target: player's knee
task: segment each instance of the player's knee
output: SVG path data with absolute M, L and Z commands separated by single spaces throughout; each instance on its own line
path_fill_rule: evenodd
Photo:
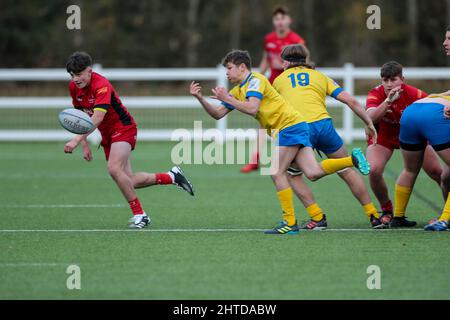
M 373 179 L 378 180 L 383 178 L 383 175 L 384 169 L 382 166 L 372 165 L 371 164 L 370 173 L 370 178 Z
M 308 180 L 312 181 L 316 181 L 322 177 L 323 175 L 323 174 L 320 170 L 316 169 L 311 169 L 313 170 L 308 170 L 304 171 L 304 173 Z
M 441 181 L 442 184 L 447 187 L 450 187 L 450 172 L 447 168 L 447 170 L 443 170 L 440 177 Z
M 436 181 L 439 182 L 441 181 L 442 171 L 443 170 L 439 167 L 435 167 L 428 170 L 427 173 L 430 177 L 431 178 Z
M 112 162 L 113 163 L 108 163 L 108 172 L 110 175 L 110 176 L 114 178 L 120 175 L 121 171 L 122 171 L 121 166 L 116 163 Z

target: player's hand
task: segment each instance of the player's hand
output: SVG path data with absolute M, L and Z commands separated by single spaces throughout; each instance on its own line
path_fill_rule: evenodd
M 93 158 L 91 150 L 88 145 L 84 145 L 86 146 L 83 146 L 83 158 L 87 161 L 91 161 Z
M 201 99 L 203 97 L 201 92 L 202 88 L 201 88 L 200 84 L 194 81 L 192 81 L 190 85 L 190 94 L 198 99 Z
M 445 106 L 444 109 L 444 114 L 445 118 L 450 118 L 450 106 Z
M 65 144 L 64 148 L 64 152 L 67 153 L 72 153 L 75 148 L 77 147 L 80 142 L 76 137 Z
M 402 91 L 401 87 L 397 87 L 395 88 L 394 88 L 390 91 L 386 100 L 387 100 L 388 104 L 391 104 L 400 98 L 401 93 L 402 95 L 403 89 Z
M 223 87 L 219 87 L 219 86 L 213 89 L 212 88 L 213 96 L 212 95 L 211 98 L 219 100 L 225 102 L 230 96 L 229 92 Z
M 366 135 L 367 136 L 372 138 L 372 141 L 375 146 L 377 142 L 377 133 L 376 129 L 373 124 L 368 124 L 370 125 L 366 125 L 365 129 Z

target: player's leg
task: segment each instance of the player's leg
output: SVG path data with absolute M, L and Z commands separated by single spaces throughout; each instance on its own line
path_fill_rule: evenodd
M 296 195 L 300 200 L 311 218 L 308 222 L 301 226 L 301 229 L 314 230 L 321 230 L 326 228 L 327 226 L 326 216 L 324 215 L 322 210 L 317 203 L 311 190 L 302 177 L 302 173 L 299 169 L 296 174 L 294 172 L 294 168 L 290 167 L 288 171 L 288 175 L 289 183 L 292 189 Z
M 415 182 L 423 164 L 424 150 L 413 151 L 402 149 L 402 153 L 404 161 L 404 168 L 401 173 L 396 182 L 395 189 L 395 198 L 394 217 L 390 225 L 392 228 L 399 227 L 412 227 L 416 225 L 416 221 L 408 221 L 405 216 L 406 210 Z
M 382 222 L 376 208 L 371 199 L 367 188 L 361 176 L 355 171 L 351 168 L 347 168 L 337 172 L 339 177 L 345 181 L 354 196 L 360 203 L 365 213 L 369 219 L 373 228 L 382 228 L 389 224 L 390 220 L 385 223 Z M 328 153 L 327 156 L 329 158 L 342 158 L 349 155 L 348 154 L 344 146 L 341 146 L 338 150 L 332 153 Z
M 293 193 L 288 180 L 287 173 L 287 169 L 294 159 L 301 145 L 295 145 L 293 146 L 277 146 L 274 151 L 272 158 L 271 173 L 271 177 L 275 185 L 280 203 L 283 213 L 283 221 L 278 226 L 273 229 L 264 231 L 267 234 L 297 234 L 299 231 L 295 216 L 293 200 Z
M 358 166 L 361 172 L 369 172 L 370 168 L 365 158 L 359 149 L 354 149 L 352 152 L 352 156 L 336 159 L 325 159 L 319 163 L 317 162 L 312 148 L 308 147 L 300 149 L 295 158 L 295 163 L 304 173 L 307 178 L 312 181 L 315 181 L 325 176 L 349 167 Z
M 443 166 L 441 177 L 441 188 L 443 191 L 444 196 L 445 198 L 444 200 L 446 201 L 448 197 L 448 195 L 450 191 L 450 168 L 445 163 Z
M 293 225 L 296 221 L 293 204 L 292 195 L 292 190 L 289 184 L 287 174 L 287 170 L 290 164 L 293 160 L 298 152 L 299 146 L 277 146 L 273 158 L 277 161 L 272 163 L 273 164 L 272 169 L 273 171 L 271 177 L 275 185 L 277 192 L 283 211 L 283 217 L 286 222 L 288 222 L 288 225 Z
M 161 173 L 157 173 L 137 172 L 132 175 L 133 182 L 135 189 L 144 188 L 155 185 L 166 185 L 173 184 L 179 187 L 187 192 L 192 195 L 194 195 L 193 188 L 191 182 L 187 178 L 181 168 L 175 165 L 170 171 Z
M 368 146 L 366 153 L 367 159 L 371 166 L 371 171 L 369 175 L 369 182 L 372 190 L 379 203 L 384 216 L 385 215 L 388 217 L 393 214 L 393 206 L 388 194 L 388 188 L 384 179 L 383 174 L 387 163 L 390 159 L 394 151 L 380 144 L 374 145 L 373 144 Z
M 137 196 L 134 187 L 133 180 L 131 174 L 129 159 L 131 154 L 132 146 L 127 142 L 121 141 L 111 143 L 107 165 L 109 173 L 121 191 L 128 203 L 133 214 L 133 218 L 131 222 L 130 227 L 138 229 L 143 228 L 149 224 L 150 220 L 143 209 Z
M 450 199 L 448 192 L 444 208 L 439 218 L 435 221 L 431 222 L 426 226 L 425 225 L 425 230 L 430 231 L 442 231 L 447 230 L 450 217 Z M 442 182 L 444 189 L 449 190 L 450 188 L 449 170 L 450 162 L 450 148 L 445 149 L 437 151 L 437 153 L 444 162 L 445 163 Z
M 425 150 L 423 165 L 422 167 L 429 177 L 435 181 L 441 187 L 441 176 L 443 172 L 439 159 L 436 153 L 430 145 L 428 145 Z M 449 192 L 444 192 L 446 191 L 442 188 L 441 189 L 443 194 L 444 199 L 445 201 L 448 193 Z
M 352 193 L 360 203 L 371 223 L 373 228 L 380 228 L 384 226 L 380 221 L 378 212 L 369 195 L 368 191 L 362 178 L 351 168 L 347 168 L 337 172 L 340 177 L 346 182 Z M 331 119 L 325 119 L 320 121 L 316 122 L 316 130 L 319 134 L 316 134 L 316 148 L 326 154 L 329 159 L 335 159 L 349 157 L 343 141 L 335 129 Z

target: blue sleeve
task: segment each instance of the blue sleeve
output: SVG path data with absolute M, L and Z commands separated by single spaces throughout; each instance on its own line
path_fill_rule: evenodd
M 255 97 L 259 99 L 259 100 L 263 100 L 263 94 L 259 92 L 255 91 L 248 91 L 246 95 L 246 97 L 247 99 L 251 97 Z
M 335 98 L 335 100 L 337 96 L 343 91 L 345 91 L 340 87 L 337 88 L 332 92 L 331 97 Z
M 231 105 L 227 103 L 223 102 L 221 104 L 230 110 L 234 110 L 235 108 Z

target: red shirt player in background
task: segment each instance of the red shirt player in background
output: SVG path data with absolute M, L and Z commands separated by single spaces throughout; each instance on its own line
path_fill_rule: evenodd
M 169 172 L 161 173 L 132 172 L 130 157 L 136 143 L 137 127 L 133 118 L 121 101 L 110 82 L 104 77 L 92 71 L 92 59 L 86 52 L 74 52 L 67 61 L 66 68 L 72 79 L 69 85 L 69 89 L 74 107 L 83 111 L 90 115 L 95 128 L 85 135 L 77 135 L 64 146 L 64 153 L 71 153 L 81 142 L 83 150 L 84 160 L 92 161 L 92 154 L 87 141 L 87 136 L 98 128 L 102 136 L 102 144 L 105 154 L 109 173 L 128 202 L 133 215 L 129 228 L 140 229 L 149 225 L 151 220 L 142 208 L 135 189 L 142 188 L 157 184 L 174 184 L 193 195 L 192 185 L 184 175 L 183 171 L 178 167 L 173 167 Z
M 285 7 L 277 7 L 273 12 L 272 20 L 274 28 L 274 31 L 266 35 L 264 41 L 264 51 L 262 60 L 259 69 L 261 74 L 265 74 L 270 67 L 270 76 L 269 80 L 272 84 L 276 77 L 284 71 L 282 65 L 281 52 L 285 46 L 293 44 L 301 44 L 305 45 L 304 39 L 299 35 L 290 29 L 292 22 L 288 9 Z
M 288 9 L 285 7 L 281 6 L 275 8 L 272 15 L 272 20 L 274 31 L 266 35 L 264 41 L 264 50 L 262 60 L 259 67 L 259 72 L 264 75 L 270 68 L 270 75 L 269 80 L 271 84 L 284 70 L 282 65 L 281 52 L 285 46 L 293 44 L 301 44 L 305 45 L 305 40 L 299 35 L 290 29 L 292 22 Z M 252 161 L 241 169 L 241 172 L 246 173 L 259 169 L 258 161 L 259 157 L 258 151 L 255 151 L 252 157 Z M 258 135 L 258 143 L 262 143 L 262 141 L 266 141 L 266 134 L 261 131 Z
M 386 165 L 393 153 L 394 149 L 399 149 L 400 118 L 404 110 L 410 105 L 416 101 L 427 96 L 426 93 L 412 86 L 405 84 L 405 79 L 402 72 L 403 66 L 396 61 L 391 61 L 384 64 L 381 69 L 381 76 L 382 84 L 371 90 L 368 94 L 366 104 L 367 112 L 376 126 L 378 131 L 378 136 L 376 146 L 372 143 L 371 139 L 368 140 L 367 159 L 371 165 L 371 170 L 369 179 L 372 190 L 380 203 L 383 213 L 381 219 L 383 223 L 387 223 L 391 221 L 393 217 L 393 209 L 391 201 L 388 194 L 388 189 L 383 177 L 383 173 Z M 423 168 L 428 175 L 440 185 L 442 169 L 436 154 L 430 146 L 427 146 L 424 158 Z M 400 227 L 404 226 L 402 221 L 392 221 L 391 227 Z

